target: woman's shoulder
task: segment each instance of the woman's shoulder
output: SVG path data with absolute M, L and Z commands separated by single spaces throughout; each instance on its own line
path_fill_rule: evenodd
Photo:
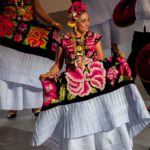
M 93 38 L 95 40 L 99 40 L 103 37 L 102 36 L 100 33 L 92 31 L 88 31 L 87 33 L 87 37 Z
M 67 39 L 65 40 L 70 39 L 72 38 L 72 32 L 65 32 L 67 33 L 62 33 L 59 35 L 61 39 Z
M 94 31 L 88 31 L 87 36 L 95 36 L 93 37 L 98 36 L 103 36 L 99 33 Z

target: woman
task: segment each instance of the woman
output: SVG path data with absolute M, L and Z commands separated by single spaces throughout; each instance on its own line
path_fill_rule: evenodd
M 86 5 L 80 2 L 74 2 L 69 10 L 70 22 L 67 24 L 73 27 L 73 31 L 64 34 L 56 39 L 58 45 L 56 62 L 46 74 L 42 74 L 40 77 L 43 87 L 44 100 L 42 110 L 38 118 L 33 136 L 33 145 L 36 146 L 46 143 L 50 150 L 119 150 L 131 150 L 133 146 L 132 139 L 136 135 L 150 122 L 150 117 L 147 111 L 140 95 L 136 87 L 133 83 L 131 73 L 125 60 L 118 56 L 107 58 L 104 59 L 101 43 L 99 42 L 102 36 L 98 33 L 89 31 L 89 17 L 86 9 Z M 62 66 L 63 60 L 65 60 L 66 66 L 66 71 L 60 74 L 59 73 Z
M 8 110 L 8 119 L 16 118 L 17 110 L 21 110 L 25 108 L 34 108 L 33 111 L 36 117 L 38 115 L 42 102 L 42 93 L 41 86 L 39 82 L 36 78 L 40 73 L 44 71 L 43 66 L 46 67 L 46 63 L 53 64 L 53 61 L 48 59 L 52 57 L 51 48 L 51 37 L 53 33 L 54 29 L 61 30 L 63 27 L 49 16 L 42 7 L 39 0 L 9 0 L 5 1 L 3 0 L 1 3 L 2 8 L 0 12 L 0 58 L 0 109 Z M 48 26 L 40 24 L 37 20 L 37 17 L 41 18 Z

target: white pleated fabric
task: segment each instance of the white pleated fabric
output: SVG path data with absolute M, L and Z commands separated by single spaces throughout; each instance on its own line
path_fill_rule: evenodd
M 50 59 L 30 54 L 23 53 L 13 49 L 0 45 L 0 109 L 8 110 L 10 109 L 21 110 L 25 108 L 37 108 L 41 107 L 43 101 L 42 92 L 42 88 L 41 84 L 39 80 L 39 75 L 48 71 L 54 63 L 54 61 L 50 60 Z
M 134 25 L 122 28 L 115 25 L 113 21 L 112 14 L 113 16 L 113 11 L 115 7 L 120 1 L 121 0 L 108 0 L 110 1 L 104 0 L 83 0 L 81 1 L 87 5 L 87 10 L 89 14 L 90 18 L 90 31 L 98 32 L 98 33 L 102 34 L 103 37 L 101 41 L 103 46 L 103 49 L 111 49 L 111 43 L 115 43 L 120 45 L 127 42 L 132 41 L 134 29 Z
M 139 92 L 134 84 L 130 84 L 107 94 L 102 95 L 86 101 L 65 105 L 59 106 L 46 111 L 41 112 L 38 118 L 35 129 L 33 134 L 33 138 L 32 142 L 33 146 L 37 146 L 42 144 L 46 144 L 53 150 L 109 150 L 128 150 L 132 149 L 132 138 L 138 134 L 150 121 L 150 116 L 147 110 Z

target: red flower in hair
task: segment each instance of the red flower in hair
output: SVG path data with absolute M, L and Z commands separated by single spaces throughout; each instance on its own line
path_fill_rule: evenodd
M 86 9 L 86 5 L 81 2 L 75 1 L 77 2 L 74 2 L 70 8 L 69 7 L 68 13 L 72 14 L 72 16 L 75 20 L 76 19 L 79 17 L 77 16 L 81 14 L 81 12 L 82 12 Z

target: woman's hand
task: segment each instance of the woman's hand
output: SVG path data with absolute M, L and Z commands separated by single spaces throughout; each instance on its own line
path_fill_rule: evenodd
M 117 55 L 120 56 L 120 57 L 125 59 L 125 54 L 121 51 L 119 51 Z
M 51 25 L 60 30 L 64 29 L 63 28 L 63 26 L 61 24 L 54 21 Z
M 45 80 L 45 78 L 53 78 L 55 76 L 50 73 L 52 72 L 48 72 L 44 74 L 41 74 L 39 78 L 41 80 Z

